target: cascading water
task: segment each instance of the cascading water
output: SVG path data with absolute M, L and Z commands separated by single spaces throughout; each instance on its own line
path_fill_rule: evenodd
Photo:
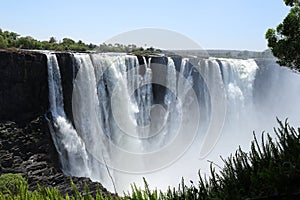
M 263 78 L 256 82 L 256 74 L 260 70 L 254 60 L 220 59 L 213 58 L 203 59 L 196 62 L 184 57 L 177 66 L 173 59 L 168 57 L 165 64 L 157 64 L 150 58 L 142 57 L 142 65 L 136 56 L 123 54 L 72 54 L 78 71 L 73 84 L 72 108 L 75 128 L 67 121 L 64 109 L 61 81 L 58 63 L 55 54 L 47 54 L 48 61 L 49 87 L 49 97 L 52 120 L 49 124 L 55 144 L 60 156 L 63 170 L 66 174 L 77 176 L 84 176 L 100 182 L 111 191 L 116 187 L 118 192 L 129 189 L 130 183 L 143 184 L 141 177 L 145 177 L 151 185 L 163 189 L 170 185 L 175 187 L 182 177 L 196 180 L 199 167 L 206 173 L 209 165 L 206 160 L 212 160 L 217 163 L 220 154 L 226 156 L 234 151 L 238 145 L 247 146 L 252 136 L 252 129 L 264 128 L 264 124 L 260 124 L 258 119 L 258 103 L 254 101 L 259 95 L 255 93 L 256 87 L 264 82 Z M 300 88 L 299 76 L 294 78 L 299 85 L 295 86 L 295 90 Z
M 46 54 L 48 62 L 48 74 L 49 96 L 50 109 L 52 120 L 53 121 L 49 121 L 49 125 L 54 143 L 59 154 L 62 166 L 62 170 L 67 174 L 77 176 L 90 176 L 88 164 L 88 158 L 87 154 L 85 150 L 85 144 L 78 135 L 76 131 L 72 126 L 72 124 L 67 121 L 66 116 L 64 110 L 63 97 L 60 72 L 56 56 L 55 54 Z
M 258 67 L 255 61 L 251 59 L 247 60 L 222 59 L 221 59 L 220 61 L 221 65 L 222 76 L 228 101 L 227 106 L 231 117 L 239 117 L 239 116 L 246 106 L 250 109 L 253 104 L 253 86 L 255 78 L 256 70 L 257 72 Z M 250 113 L 245 113 L 248 114 Z

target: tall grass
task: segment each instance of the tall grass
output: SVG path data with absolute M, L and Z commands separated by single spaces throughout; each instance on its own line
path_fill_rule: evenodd
M 137 200 L 160 200 L 175 199 L 179 200 L 188 199 L 198 199 L 202 200 L 213 199 L 274 199 L 296 199 L 300 198 L 300 129 L 296 130 L 285 121 L 284 123 L 278 121 L 280 127 L 274 130 L 277 136 L 274 141 L 269 134 L 262 134 L 262 138 L 259 140 L 254 136 L 251 146 L 250 152 L 246 153 L 239 148 L 236 152 L 227 159 L 223 159 L 224 163 L 224 167 L 220 172 L 216 172 L 211 163 L 211 174 L 208 179 L 201 177 L 199 171 L 199 178 L 198 182 L 188 186 L 183 179 L 177 188 L 170 188 L 165 192 L 156 189 L 150 190 L 145 178 L 144 180 L 145 184 L 144 188 L 139 188 L 133 183 L 131 193 L 125 193 L 123 197 L 113 196 L 104 196 L 99 190 L 95 196 L 90 195 L 87 186 L 84 194 L 78 191 L 74 183 L 72 183 L 73 190 L 72 194 L 63 196 L 57 188 L 45 188 L 39 187 L 39 189 L 34 191 L 29 191 L 27 187 L 27 183 L 21 182 L 16 193 L 9 190 L 0 192 L 0 200 L 9 199 L 37 199 L 79 199 L 94 200 L 114 199 Z

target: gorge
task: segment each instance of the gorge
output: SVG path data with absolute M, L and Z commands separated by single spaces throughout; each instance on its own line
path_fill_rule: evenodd
M 1 149 L 0 173 L 10 172 L 10 168 L 17 168 L 28 177 L 34 177 L 35 168 L 30 173 L 21 169 L 30 165 L 30 161 L 39 156 L 29 155 L 18 155 L 23 147 L 25 152 L 44 151 L 43 168 L 47 162 L 52 170 L 61 170 L 66 176 L 86 177 L 99 182 L 110 191 L 122 192 L 129 189 L 130 183 L 135 182 L 140 186 L 143 176 L 153 187 L 164 188 L 170 185 L 176 187 L 182 177 L 193 180 L 197 178 L 197 170 L 201 169 L 201 173 L 208 173 L 209 160 L 218 163 L 220 155 L 227 156 L 239 146 L 248 150 L 254 129 L 258 134 L 264 130 L 269 131 L 276 123 L 275 117 L 282 119 L 289 118 L 292 124 L 298 125 L 300 107 L 297 103 L 300 89 L 300 75 L 280 67 L 271 59 L 247 59 L 203 58 L 199 59 L 176 56 L 152 55 L 139 56 L 113 53 L 100 54 L 96 53 L 74 53 L 18 51 L 0 51 L 0 81 L 1 85 L 0 100 L 0 116 L 1 128 L 10 134 L 16 130 L 16 136 L 36 132 L 42 133 L 36 140 L 34 135 L 21 140 L 19 148 L 13 152 L 9 149 Z M 39 144 L 39 149 L 29 149 L 25 144 L 29 137 L 33 143 Z M 16 128 L 9 131 L 10 126 L 8 120 L 14 126 L 27 127 L 28 131 L 23 133 Z M 3 144 L 6 140 L 1 139 L 0 146 L 8 146 Z M 15 139 L 7 139 L 10 145 Z M 12 160 L 2 159 L 13 156 Z M 48 184 L 57 178 L 53 178 Z

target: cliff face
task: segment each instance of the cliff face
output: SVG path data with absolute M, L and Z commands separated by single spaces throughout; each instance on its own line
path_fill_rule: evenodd
M 40 115 L 45 114 L 48 109 L 48 99 L 47 64 L 47 60 L 44 54 L 32 52 L 12 51 L 0 51 L 0 121 L 10 120 L 24 123 Z
M 77 72 L 74 66 L 74 60 L 72 55 L 68 53 L 57 53 L 56 55 L 58 63 L 60 67 L 61 78 L 62 84 L 63 94 L 64 104 L 64 108 L 68 119 L 72 122 L 74 122 L 73 120 L 72 107 L 72 100 L 73 84 L 73 80 L 76 75 Z

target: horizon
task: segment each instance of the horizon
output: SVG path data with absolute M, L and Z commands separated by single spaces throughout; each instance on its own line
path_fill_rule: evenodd
M 58 41 L 64 38 L 70 38 L 76 41 L 81 40 L 86 43 L 101 44 L 120 34 L 133 30 L 149 28 L 170 30 L 181 34 L 194 41 L 205 50 L 234 50 L 263 51 L 267 49 L 267 43 L 265 37 L 265 33 L 268 28 L 274 28 L 282 21 L 290 9 L 285 6 L 282 0 L 268 0 L 262 1 L 256 0 L 240 2 L 236 0 L 207 2 L 172 2 L 171 0 L 160 2 L 156 0 L 150 3 L 134 1 L 126 2 L 119 1 L 101 2 L 90 0 L 83 3 L 80 1 L 60 1 L 56 0 L 52 1 L 37 2 L 33 0 L 24 1 L 7 1 L 2 3 L 2 11 L 0 14 L 0 27 L 4 30 L 15 32 L 23 36 L 31 36 L 36 39 L 41 40 L 49 40 L 50 37 L 55 37 Z M 154 5 L 152 9 L 148 10 L 150 5 Z

